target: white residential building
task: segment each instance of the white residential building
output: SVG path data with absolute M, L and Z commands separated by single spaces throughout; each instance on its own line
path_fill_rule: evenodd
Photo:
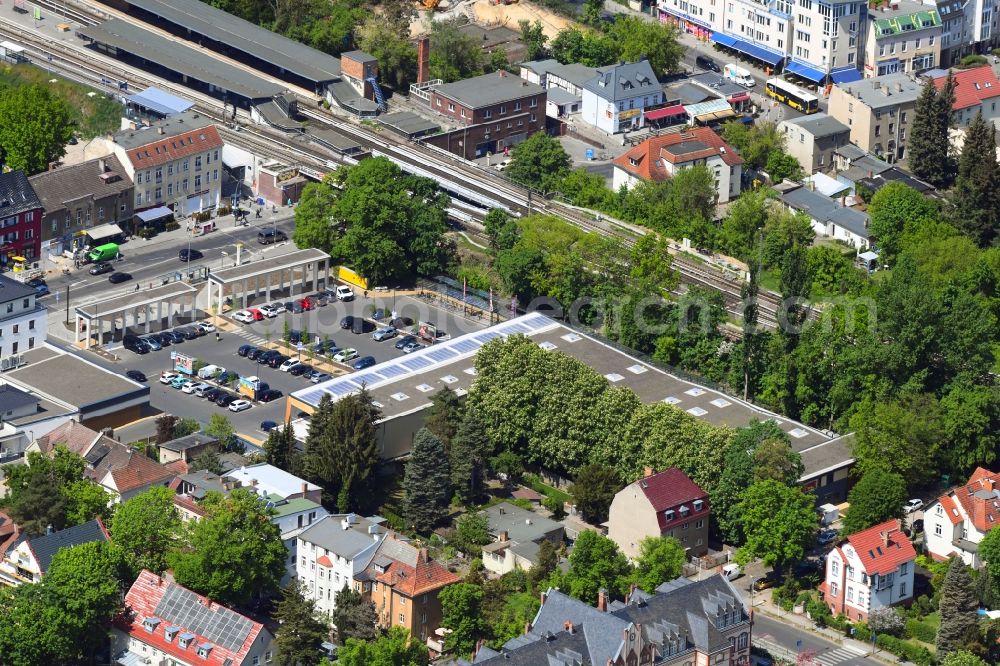
M 935 559 L 941 561 L 957 555 L 969 566 L 978 567 L 983 564 L 978 555 L 978 545 L 988 531 L 1000 524 L 1000 509 L 997 505 L 1000 500 L 1000 474 L 978 467 L 967 483 L 939 497 L 937 501 L 924 511 L 924 524 L 927 551 Z
M 596 76 L 584 84 L 582 94 L 582 120 L 609 134 L 613 134 L 637 129 L 642 126 L 644 109 L 661 105 L 664 100 L 663 90 L 648 61 L 643 60 L 633 63 L 626 63 L 599 69 Z
M 32 287 L 0 274 L 0 361 L 18 355 L 43 344 L 47 334 L 47 309 L 37 301 L 37 291 Z
M 319 504 L 322 500 L 322 490 L 320 486 L 306 481 L 275 466 L 265 463 L 244 466 L 227 472 L 222 475 L 224 480 L 238 483 L 239 486 L 252 490 L 262 497 L 270 497 L 274 496 L 287 500 L 299 498 L 305 498 Z
M 835 615 L 843 614 L 850 620 L 866 621 L 871 611 L 904 603 L 913 597 L 916 552 L 909 539 L 902 531 L 899 520 L 890 520 L 849 536 L 832 550 L 827 558 L 825 578 L 820 587 L 824 600 Z

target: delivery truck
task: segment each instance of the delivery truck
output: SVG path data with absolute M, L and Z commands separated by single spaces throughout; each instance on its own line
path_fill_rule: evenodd
M 755 81 L 749 71 L 740 67 L 735 64 L 730 63 L 725 65 L 724 70 L 724 74 L 725 78 L 744 87 L 751 88 L 755 85 Z
M 95 247 L 86 253 L 86 257 L 89 262 L 109 261 L 117 258 L 119 254 L 119 246 L 113 242 Z

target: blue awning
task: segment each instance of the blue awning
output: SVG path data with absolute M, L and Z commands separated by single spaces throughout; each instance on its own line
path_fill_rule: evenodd
M 861 80 L 863 77 L 862 73 L 856 69 L 852 68 L 831 73 L 831 78 L 835 84 L 849 83 Z
M 815 83 L 822 83 L 826 77 L 826 73 L 818 69 L 793 61 L 789 61 L 785 67 L 786 72 L 792 73 Z
M 167 207 L 157 207 L 136 213 L 135 216 L 142 222 L 149 222 L 173 215 L 173 211 Z
M 713 41 L 724 46 L 731 47 L 735 47 L 735 45 L 738 40 L 723 33 L 716 32 L 712 34 L 711 39 Z
M 732 48 L 752 57 L 775 66 L 784 59 L 784 55 L 775 53 L 767 50 L 761 47 L 739 39 L 733 39 Z

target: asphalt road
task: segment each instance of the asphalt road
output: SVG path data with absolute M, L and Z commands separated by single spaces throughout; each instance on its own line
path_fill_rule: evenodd
M 867 657 L 859 649 L 852 646 L 841 646 L 795 626 L 791 626 L 758 612 L 754 614 L 753 638 L 756 645 L 759 641 L 776 643 L 795 653 L 810 652 L 815 654 L 814 661 L 823 666 L 880 666 L 881 662 Z

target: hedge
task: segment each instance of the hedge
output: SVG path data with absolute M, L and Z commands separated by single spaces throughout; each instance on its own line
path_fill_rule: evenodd
M 927 648 L 911 644 L 892 636 L 885 634 L 877 635 L 876 644 L 879 647 L 904 658 L 921 666 L 933 666 L 936 662 L 935 658 Z
M 911 619 L 906 621 L 906 632 L 911 637 L 926 643 L 934 644 L 936 640 L 936 628 L 931 625 L 915 619 Z

